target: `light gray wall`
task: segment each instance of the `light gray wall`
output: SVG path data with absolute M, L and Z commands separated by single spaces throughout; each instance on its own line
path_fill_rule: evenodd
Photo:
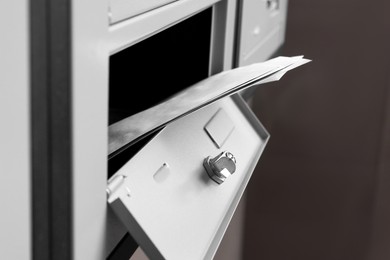
M 1 1 L 0 7 L 3 11 L 0 20 L 1 41 L 0 46 L 0 115 L 1 124 L 0 131 L 0 179 L 1 187 L 0 204 L 1 208 L 0 235 L 0 254 L 2 259 L 30 259 L 31 247 L 31 232 L 30 183 L 30 160 L 29 125 L 30 121 L 29 108 L 29 74 L 28 27 L 28 1 Z

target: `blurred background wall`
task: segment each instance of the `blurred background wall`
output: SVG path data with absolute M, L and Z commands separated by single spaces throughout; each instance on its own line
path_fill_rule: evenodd
M 365 259 L 390 260 L 390 19 L 390 4 L 388 0 L 330 0 L 324 1 L 302 0 L 291 0 L 289 4 L 286 41 L 280 55 L 292 56 L 301 54 L 314 61 L 286 74 L 281 81 L 264 85 L 257 89 L 253 104 L 255 112 L 272 136 L 246 191 L 246 217 L 243 244 L 243 259 L 285 260 L 290 259 L 333 259 Z

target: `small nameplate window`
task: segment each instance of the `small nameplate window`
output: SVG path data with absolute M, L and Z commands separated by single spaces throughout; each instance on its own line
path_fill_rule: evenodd
M 221 148 L 230 135 L 234 129 L 234 127 L 235 127 L 233 122 L 225 111 L 221 108 L 213 115 L 213 116 L 208 122 L 204 128 L 206 132 L 218 148 Z

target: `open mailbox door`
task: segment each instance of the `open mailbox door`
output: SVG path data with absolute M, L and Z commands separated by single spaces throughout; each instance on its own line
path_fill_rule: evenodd
M 219 94 L 218 98 L 205 99 L 202 105 L 186 107 L 191 112 L 164 118 L 164 124 L 159 124 L 161 130 L 137 153 L 109 179 L 107 189 L 109 204 L 139 245 L 151 259 L 212 259 L 224 234 L 254 169 L 269 139 L 269 134 L 247 105 L 240 95 L 224 91 Z M 286 66 L 278 66 L 278 70 L 268 70 L 261 79 L 265 82 L 279 79 L 287 70 L 307 62 L 298 59 L 293 62 L 288 62 Z M 126 120 L 111 129 L 114 137 L 121 133 L 125 133 L 131 121 Z M 132 143 L 124 136 L 111 147 L 118 147 L 118 143 Z M 246 85 L 258 83 L 258 80 L 243 80 Z M 193 98 L 197 91 L 184 92 Z M 221 78 L 214 77 L 213 85 L 220 82 Z M 227 84 L 233 81 L 226 82 L 226 77 L 223 77 L 222 83 Z M 181 100 L 186 96 L 179 93 Z M 157 109 L 150 114 L 156 114 Z M 207 85 L 209 81 L 200 85 Z M 115 152 L 116 148 L 109 151 Z
M 108 185 L 109 193 L 108 202 L 133 237 L 148 256 L 152 259 L 212 259 L 261 154 L 269 138 L 269 134 L 257 119 L 240 96 L 236 95 L 232 98 L 228 97 L 203 108 L 168 125 L 161 131 L 111 178 Z M 204 165 L 204 161 L 210 156 L 214 158 L 225 150 L 233 155 L 236 161 L 236 170 L 220 184 L 211 178 Z

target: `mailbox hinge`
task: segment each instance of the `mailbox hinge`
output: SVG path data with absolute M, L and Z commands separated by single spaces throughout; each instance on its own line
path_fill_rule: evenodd
M 107 196 L 109 196 L 121 187 L 125 180 L 126 176 L 122 175 L 116 175 L 108 181 L 106 190 Z

